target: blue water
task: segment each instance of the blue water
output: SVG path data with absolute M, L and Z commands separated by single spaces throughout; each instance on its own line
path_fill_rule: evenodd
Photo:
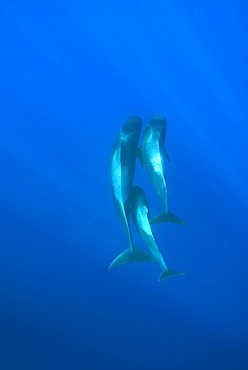
M 0 197 L 0 370 L 96 370 L 100 369 L 187 370 L 244 370 L 248 368 L 248 294 L 247 251 L 248 207 L 247 184 L 248 133 L 247 76 L 247 18 L 248 6 L 245 1 L 174 1 L 170 0 L 68 1 L 34 1 L 2 0 L 0 6 Z M 189 228 L 171 224 L 154 225 L 157 242 L 169 268 L 186 273 L 157 282 L 161 270 L 157 264 L 131 264 L 108 271 L 109 263 L 127 247 L 127 240 L 116 215 L 110 189 L 109 162 L 104 160 L 111 150 L 120 128 L 130 115 L 141 116 L 144 127 L 154 114 L 164 114 L 167 119 L 166 147 L 171 159 L 167 172 L 169 209 L 189 223 Z M 153 215 L 162 208 L 146 172 L 138 165 L 134 183 L 144 188 Z M 140 248 L 146 247 L 132 227 L 135 245 Z

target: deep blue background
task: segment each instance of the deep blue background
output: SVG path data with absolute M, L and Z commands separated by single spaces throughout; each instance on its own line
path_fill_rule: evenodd
M 248 6 L 245 1 L 136 0 L 78 1 L 26 1 L 2 0 L 0 6 L 0 197 L 0 370 L 109 369 L 186 369 L 247 370 L 248 316 L 247 230 L 248 226 L 247 165 L 248 114 L 247 95 L 247 22 Z M 109 262 L 127 247 L 127 241 L 116 216 L 109 186 L 109 162 L 104 161 L 124 121 L 133 113 L 143 118 L 143 129 L 153 114 L 165 114 L 168 124 L 166 146 L 171 158 L 168 168 L 169 208 L 189 223 L 189 228 L 172 225 L 155 225 L 154 229 L 159 246 L 169 267 L 187 274 L 157 282 L 160 269 L 157 264 L 133 264 L 108 271 Z M 162 209 L 146 174 L 138 165 L 135 182 L 146 190 L 152 214 Z M 134 232 L 135 245 L 142 248 L 142 242 Z

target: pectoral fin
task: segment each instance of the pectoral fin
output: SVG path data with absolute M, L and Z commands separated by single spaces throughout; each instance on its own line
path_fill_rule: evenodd
M 106 161 L 113 155 L 113 151 L 111 151 L 105 158 L 104 160 Z
M 142 155 L 142 150 L 141 145 L 138 149 L 137 147 L 137 156 L 139 159 L 142 170 L 144 166 L 144 163 Z
M 165 157 L 168 161 L 169 162 L 170 162 L 170 158 L 168 152 L 167 153 L 166 149 L 164 149 L 164 153 Z

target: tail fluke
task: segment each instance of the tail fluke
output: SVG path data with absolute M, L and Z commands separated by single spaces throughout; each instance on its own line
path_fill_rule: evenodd
M 179 224 L 184 226 L 188 226 L 188 224 L 183 220 L 171 212 L 169 210 L 168 212 L 164 212 L 160 213 L 152 218 L 150 221 L 150 224 L 160 223 L 167 222 Z
M 181 275 L 185 275 L 185 274 L 180 272 L 168 269 L 164 269 L 166 270 L 163 270 L 158 279 L 160 281 L 168 277 L 172 276 Z
M 156 262 L 154 256 L 138 248 L 134 247 L 133 248 L 134 258 L 134 262 Z
M 128 264 L 134 262 L 155 262 L 155 261 L 154 257 L 150 254 L 145 252 L 144 251 L 133 246 L 133 248 L 129 248 L 127 249 L 116 257 L 110 265 L 109 269 L 115 268 L 114 267 L 123 265 Z

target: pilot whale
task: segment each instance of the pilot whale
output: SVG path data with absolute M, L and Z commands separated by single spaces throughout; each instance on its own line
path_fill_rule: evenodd
M 111 187 L 115 208 L 121 224 L 127 237 L 129 246 L 126 250 L 116 257 L 110 265 L 109 270 L 117 266 L 135 262 L 147 262 L 154 261 L 153 256 L 133 246 L 130 230 L 129 222 L 130 218 L 130 204 L 129 200 L 130 192 L 132 187 L 136 163 L 136 159 L 138 152 L 138 143 L 141 131 L 142 121 L 138 116 L 130 116 L 121 129 L 117 137 L 111 155 L 111 164 L 110 169 Z
M 165 263 L 162 255 L 158 247 L 151 228 L 149 221 L 149 210 L 147 200 L 143 190 L 139 186 L 134 186 L 131 191 L 130 199 L 131 209 L 131 213 L 134 224 L 139 234 L 154 257 L 155 260 L 163 270 L 158 279 L 158 280 L 162 280 L 170 276 L 179 275 L 183 275 L 183 273 L 168 269 Z
M 164 116 L 160 115 L 155 115 L 150 121 L 146 127 L 143 137 L 141 148 L 141 152 L 142 160 L 144 167 L 145 167 L 149 177 L 153 184 L 156 192 L 159 197 L 164 209 L 164 211 L 151 219 L 150 222 L 151 224 L 155 223 L 164 222 L 170 222 L 188 226 L 186 222 L 168 210 L 167 193 L 166 170 L 166 160 L 170 160 L 164 146 L 165 142 L 166 124 L 166 120 Z

